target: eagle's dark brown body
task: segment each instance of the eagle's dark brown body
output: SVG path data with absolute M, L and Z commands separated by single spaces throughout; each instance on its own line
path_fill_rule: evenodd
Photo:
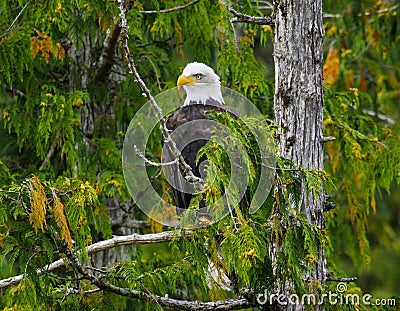
M 199 151 L 207 142 L 210 139 L 203 139 L 212 137 L 212 131 L 216 129 L 216 122 L 214 126 L 206 111 L 228 112 L 234 116 L 239 114 L 231 107 L 213 102 L 209 104 L 192 104 L 183 106 L 167 118 L 166 126 L 171 133 L 172 138 L 180 150 L 182 155 L 186 162 L 191 168 L 194 176 L 205 178 L 203 171 L 205 158 L 201 158 L 196 165 L 196 158 Z M 173 165 L 166 168 L 167 173 L 173 192 L 173 197 L 175 204 L 178 208 L 178 214 L 180 214 L 179 209 L 188 209 L 194 189 L 190 187 L 183 178 L 182 174 L 179 170 L 178 165 Z M 164 144 L 164 154 L 170 161 L 174 159 L 173 155 L 166 149 L 168 149 Z M 205 206 L 205 202 L 200 202 L 200 208 Z

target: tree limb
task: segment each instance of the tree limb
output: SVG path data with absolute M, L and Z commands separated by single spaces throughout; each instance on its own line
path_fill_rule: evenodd
M 123 49 L 124 49 L 130 71 L 132 73 L 144 94 L 149 101 L 152 107 L 156 113 L 156 115 L 160 123 L 160 128 L 162 132 L 164 139 L 165 144 L 169 147 L 171 151 L 178 160 L 179 166 L 185 174 L 185 178 L 190 182 L 194 182 L 194 186 L 197 190 L 201 190 L 203 187 L 204 181 L 200 178 L 194 175 L 192 171 L 190 166 L 186 163 L 180 151 L 177 147 L 175 143 L 172 139 L 166 126 L 166 122 L 161 109 L 156 102 L 154 98 L 151 94 L 145 83 L 141 78 L 136 68 L 128 43 L 128 26 L 126 17 L 126 13 L 127 7 L 125 1 L 121 0 L 118 0 L 120 7 L 120 11 L 122 34 L 122 39 L 121 41 Z
M 193 311 L 216 310 L 237 310 L 249 307 L 251 306 L 250 302 L 246 299 L 242 297 L 239 298 L 229 299 L 225 301 L 205 302 L 181 300 L 169 298 L 168 295 L 162 296 L 155 295 L 149 292 L 133 290 L 135 289 L 119 287 L 102 280 L 92 274 L 80 264 L 76 256 L 71 256 L 70 261 L 71 263 L 76 269 L 85 278 L 102 290 L 115 293 L 116 294 L 133 298 L 144 299 L 150 301 L 154 301 L 159 305 L 173 308 L 176 310 L 189 310 Z
M 134 244 L 138 245 L 143 244 L 148 244 L 164 242 L 168 242 L 176 238 L 181 238 L 190 236 L 191 232 L 189 231 L 183 231 L 179 232 L 173 231 L 166 231 L 161 233 L 147 234 L 142 235 L 135 233 L 130 235 L 124 236 L 114 236 L 113 238 L 95 243 L 87 247 L 86 251 L 89 255 L 98 252 L 117 247 L 117 246 Z M 53 271 L 66 265 L 66 259 L 60 259 L 49 264 L 42 268 L 37 269 L 37 275 L 42 275 L 49 271 Z M 4 288 L 19 284 L 26 275 L 22 274 L 16 276 L 1 280 L 0 281 L 0 288 Z
M 388 13 L 397 9 L 398 7 L 398 5 L 394 5 L 390 7 L 387 7 L 389 8 L 379 10 L 375 12 L 371 12 L 359 13 L 358 16 L 360 16 L 360 17 L 364 15 L 367 16 L 383 14 Z M 343 16 L 345 14 L 340 13 L 336 14 L 328 13 L 323 13 L 323 17 L 326 18 L 339 18 Z
M 0 37 L 0 39 L 6 36 L 11 30 L 14 26 L 17 21 L 29 4 L 30 4 L 31 0 L 29 0 L 24 6 L 13 21 L 4 33 Z
M 344 278 L 328 277 L 327 277 L 326 281 L 341 282 L 353 282 L 357 280 L 357 277 Z
M 178 161 L 177 157 L 173 160 L 169 162 L 163 163 L 158 162 L 154 162 L 146 158 L 145 156 L 139 149 L 136 145 L 133 145 L 133 148 L 138 156 L 140 158 L 146 163 L 151 166 L 160 167 L 162 167 L 172 165 L 177 163 Z
M 51 144 L 44 160 L 41 165 L 39 169 L 41 170 L 48 167 L 48 166 L 56 151 L 57 146 L 57 142 L 59 138 L 59 131 Z
M 391 125 L 393 125 L 395 124 L 395 120 L 392 118 L 386 115 L 373 111 L 374 110 L 363 109 L 362 111 L 366 114 L 370 115 L 375 117 L 381 121 L 383 121 Z
M 95 75 L 95 80 L 99 82 L 105 82 L 111 70 L 113 63 L 115 51 L 115 48 L 117 44 L 119 36 L 121 32 L 121 27 L 117 24 L 112 30 L 108 30 L 106 38 L 104 42 L 104 47 L 101 54 L 98 68 Z
M 230 19 L 231 24 L 232 23 L 240 23 L 240 22 L 253 24 L 264 25 L 268 25 L 272 26 L 276 23 L 275 22 L 272 17 L 273 16 L 266 16 L 260 17 L 252 16 L 245 14 L 239 12 L 228 6 L 226 6 L 226 9 L 236 17 Z
M 250 307 L 251 303 L 246 299 L 242 297 L 231 299 L 225 301 L 205 302 L 181 300 L 169 298 L 168 295 L 164 296 L 160 296 L 149 293 L 126 288 L 119 287 L 99 279 L 88 271 L 89 267 L 85 268 L 80 264 L 76 256 L 70 254 L 69 259 L 60 259 L 37 270 L 37 275 L 42 275 L 59 268 L 63 267 L 68 263 L 72 264 L 84 278 L 96 285 L 99 289 L 115 293 L 119 295 L 135 298 L 151 300 L 162 306 L 170 307 L 179 310 L 222 310 L 238 310 Z M 101 251 L 123 245 L 134 244 L 147 244 L 163 242 L 168 242 L 175 238 L 180 238 L 191 235 L 191 231 L 182 231 L 178 233 L 173 231 L 167 231 L 159 233 L 141 235 L 136 233 L 128 236 L 115 236 L 111 239 L 95 243 L 87 247 L 88 254 L 92 254 Z M 25 275 L 21 274 L 7 279 L 0 280 L 0 289 L 19 284 L 24 279 Z M 97 291 L 98 289 L 92 290 Z
M 139 12 L 142 14 L 154 14 L 163 13 L 167 13 L 179 10 L 184 9 L 198 2 L 199 2 L 199 0 L 195 0 L 183 5 L 177 6 L 172 8 L 160 10 L 159 11 L 155 10 L 146 11 L 142 10 Z

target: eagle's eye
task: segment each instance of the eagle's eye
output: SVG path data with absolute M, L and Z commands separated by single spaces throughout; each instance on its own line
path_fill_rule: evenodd
M 202 76 L 201 74 L 196 74 L 196 78 L 197 80 L 201 80 Z

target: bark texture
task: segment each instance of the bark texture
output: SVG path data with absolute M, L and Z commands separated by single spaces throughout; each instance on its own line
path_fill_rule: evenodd
M 101 139 L 108 135 L 114 138 L 117 132 L 123 125 L 116 123 L 113 105 L 115 93 L 115 86 L 126 78 L 126 69 L 122 62 L 121 51 L 117 48 L 121 27 L 117 25 L 110 28 L 105 35 L 99 29 L 91 35 L 87 34 L 77 43 L 70 39 L 70 46 L 68 52 L 69 57 L 73 60 L 70 65 L 68 78 L 70 92 L 79 89 L 90 92 L 90 100 L 82 107 L 80 118 L 84 142 L 86 146 L 87 157 L 97 151 L 93 145 L 93 138 Z M 133 206 L 127 206 L 123 207 L 116 197 L 107 197 L 103 202 L 107 208 L 112 223 L 116 223 L 119 219 L 123 219 L 116 234 L 123 235 L 133 234 L 136 229 L 124 227 L 122 223 L 135 221 Z M 106 249 L 102 252 L 97 253 L 93 260 L 92 264 L 99 267 L 108 265 L 117 261 L 131 259 L 133 253 L 130 247 L 122 246 L 120 252 L 113 250 Z M 103 178 L 103 172 L 100 167 L 96 167 L 99 181 Z
M 274 56 L 275 68 L 275 95 L 274 99 L 275 121 L 280 127 L 282 132 L 278 136 L 280 156 L 293 160 L 294 164 L 309 169 L 323 169 L 323 145 L 322 141 L 323 131 L 323 41 L 322 0 L 274 0 L 276 22 L 275 27 Z M 323 190 L 317 198 L 314 194 L 307 194 L 303 188 L 301 203 L 301 211 L 305 213 L 309 222 L 318 225 L 323 231 L 324 227 L 324 207 L 325 196 Z M 306 277 L 324 283 L 326 278 L 325 256 L 323 250 L 319 250 L 319 258 L 314 275 Z M 297 305 L 297 310 L 302 307 Z

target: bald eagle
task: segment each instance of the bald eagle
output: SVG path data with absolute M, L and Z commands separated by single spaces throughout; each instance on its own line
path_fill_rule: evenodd
M 187 64 L 177 81 L 177 86 L 183 88 L 186 92 L 186 98 L 183 106 L 179 108 L 176 112 L 168 116 L 166 122 L 166 127 L 171 133 L 171 137 L 177 145 L 186 163 L 190 166 L 192 171 L 195 176 L 205 179 L 205 165 L 208 161 L 203 157 L 196 161 L 198 152 L 209 140 L 217 127 L 210 119 L 208 112 L 212 111 L 219 112 L 227 112 L 234 117 L 238 117 L 239 113 L 233 108 L 226 105 L 222 96 L 220 79 L 213 69 L 204 64 L 195 62 Z M 195 190 L 192 185 L 188 183 L 177 165 L 167 167 L 166 174 L 172 187 L 174 202 L 177 208 L 177 214 L 179 215 L 189 208 Z M 226 274 L 222 270 L 218 269 L 215 263 L 209 259 L 209 265 L 206 271 L 210 277 L 224 289 L 230 291 L 230 281 Z M 208 213 L 198 211 L 196 217 L 196 223 L 208 223 L 213 220 Z M 164 144 L 164 155 L 171 160 L 174 158 Z M 207 206 L 204 198 L 199 203 L 199 208 L 202 209 Z
M 233 108 L 225 105 L 222 95 L 220 79 L 213 69 L 204 64 L 195 62 L 187 64 L 177 81 L 177 86 L 183 88 L 186 92 L 186 98 L 183 106 L 179 108 L 176 112 L 168 116 L 166 122 L 167 129 L 171 132 L 171 136 L 177 145 L 185 161 L 191 168 L 194 175 L 198 177 L 205 178 L 205 165 L 208 161 L 203 156 L 196 164 L 196 158 L 199 151 L 207 142 L 212 135 L 212 132 L 215 128 L 208 115 L 208 111 L 227 112 L 234 117 L 240 114 Z M 166 172 L 167 178 L 172 188 L 174 202 L 177 208 L 177 214 L 180 215 L 184 210 L 188 209 L 192 198 L 195 191 L 192 184 L 188 183 L 179 169 L 177 165 L 166 167 Z M 173 160 L 173 156 L 164 144 L 164 156 L 169 160 Z M 206 207 L 204 199 L 200 203 L 200 208 Z

